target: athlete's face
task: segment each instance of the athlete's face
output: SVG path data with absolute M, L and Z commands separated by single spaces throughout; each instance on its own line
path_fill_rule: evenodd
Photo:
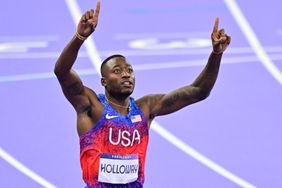
M 128 95 L 128 96 L 133 92 L 135 84 L 135 77 L 132 66 L 127 62 L 125 58 L 121 57 L 117 57 L 110 59 L 104 66 L 102 72 L 103 72 L 103 76 L 101 80 L 102 84 L 110 94 L 119 95 Z

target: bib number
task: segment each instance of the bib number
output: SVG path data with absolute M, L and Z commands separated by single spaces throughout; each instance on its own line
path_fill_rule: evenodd
M 115 184 L 125 184 L 133 182 L 137 180 L 138 178 L 138 172 L 139 166 L 138 155 L 136 154 L 127 155 L 107 154 L 103 153 L 100 157 L 99 172 L 98 181 L 101 182 Z

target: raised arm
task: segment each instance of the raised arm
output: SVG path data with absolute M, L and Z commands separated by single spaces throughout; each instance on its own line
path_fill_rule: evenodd
M 195 103 L 204 99 L 209 96 L 210 92 L 214 85 L 217 78 L 220 65 L 221 58 L 223 53 L 227 47 L 230 43 L 231 39 L 228 35 L 225 34 L 224 29 L 218 30 L 218 24 L 219 20 L 217 16 L 214 26 L 213 31 L 211 35 L 213 50 L 209 58 L 206 66 L 192 84 L 183 87 L 175 90 L 167 94 L 149 95 L 142 98 L 138 100 L 139 103 L 143 108 L 145 112 L 149 117 L 149 119 L 153 119 L 155 116 L 168 114 L 176 111 L 190 104 Z
M 214 85 L 218 75 L 220 64 L 223 52 L 224 52 L 230 43 L 231 41 L 231 37 L 226 34 L 225 33 L 224 29 L 220 29 L 218 32 L 218 26 L 219 20 L 217 16 L 216 18 L 212 34 L 211 33 L 211 38 L 213 47 L 213 51 L 210 55 L 207 64 L 203 70 L 193 83 L 190 86 L 195 88 L 200 91 L 200 95 L 196 95 L 198 96 L 202 96 L 199 98 L 205 98 L 208 96 Z
M 74 36 L 68 44 L 64 49 L 57 61 L 55 66 L 54 71 L 59 81 L 65 95 L 75 108 L 77 110 L 78 106 L 84 105 L 85 103 L 90 103 L 85 93 L 85 88 L 82 83 L 79 77 L 72 68 L 73 64 L 74 64 L 78 54 L 80 48 L 83 43 L 94 31 L 98 23 L 98 19 L 100 8 L 100 1 L 98 1 L 95 12 L 92 9 L 86 12 L 81 18 L 78 24 L 76 32 Z

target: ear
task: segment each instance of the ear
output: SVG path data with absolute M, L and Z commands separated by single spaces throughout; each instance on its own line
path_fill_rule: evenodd
M 101 80 L 102 87 L 103 85 L 105 88 L 106 84 L 106 81 L 104 77 L 102 77 Z

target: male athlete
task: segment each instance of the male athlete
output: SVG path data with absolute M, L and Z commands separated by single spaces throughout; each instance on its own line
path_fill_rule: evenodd
M 101 83 L 105 90 L 105 94 L 97 94 L 92 90 L 84 85 L 77 74 L 71 69 L 77 57 L 78 51 L 83 43 L 94 31 L 97 26 L 100 7 L 100 1 L 98 1 L 95 11 L 91 9 L 84 14 L 79 21 L 75 35 L 63 51 L 56 63 L 54 71 L 61 85 L 64 94 L 77 112 L 77 129 L 80 140 L 80 159 L 83 176 L 85 182 L 89 188 L 112 187 L 136 188 L 143 187 L 144 179 L 144 170 L 147 146 L 148 142 L 148 130 L 153 119 L 158 116 L 172 113 L 182 108 L 205 99 L 209 94 L 217 78 L 222 54 L 230 43 L 231 38 L 222 29 L 218 31 L 218 18 L 216 18 L 214 27 L 211 35 L 213 50 L 209 57 L 207 65 L 193 83 L 165 94 L 155 94 L 147 95 L 137 100 L 130 97 L 134 89 L 135 83 L 135 78 L 133 69 L 124 56 L 120 55 L 113 55 L 104 60 L 101 66 Z

